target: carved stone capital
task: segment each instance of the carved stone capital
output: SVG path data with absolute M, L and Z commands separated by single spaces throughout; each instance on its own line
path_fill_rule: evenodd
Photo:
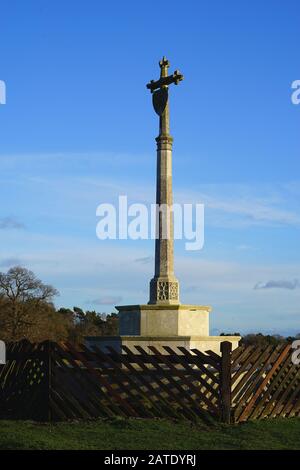
M 153 278 L 150 283 L 150 304 L 161 303 L 172 303 L 179 304 L 179 283 L 175 278 L 171 280 L 167 279 L 157 278 L 159 279 Z

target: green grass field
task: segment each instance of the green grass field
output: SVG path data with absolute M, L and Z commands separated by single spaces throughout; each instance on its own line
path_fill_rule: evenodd
M 51 425 L 24 421 L 0 421 L 0 449 L 51 449 L 134 450 L 140 449 L 151 450 L 179 450 L 222 449 L 300 449 L 300 417 L 290 419 L 278 419 L 254 422 L 249 422 L 245 424 L 228 426 L 224 425 L 207 426 L 203 424 L 192 425 L 186 422 L 174 422 L 166 420 L 144 420 L 140 419 L 118 420 L 99 420 L 91 422 L 60 423 Z

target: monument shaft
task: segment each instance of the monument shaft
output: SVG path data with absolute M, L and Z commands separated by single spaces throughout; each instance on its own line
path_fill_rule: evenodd
M 150 283 L 150 297 L 149 304 L 179 304 L 179 284 L 174 275 L 174 242 L 173 213 L 172 208 L 173 204 L 172 183 L 172 144 L 174 139 L 170 136 L 168 90 L 168 85 L 179 81 L 184 78 L 176 71 L 172 76 L 168 76 L 168 72 L 169 62 L 164 58 L 160 61 L 161 73 L 160 81 L 154 82 L 150 82 L 147 86 L 154 93 L 153 98 L 153 102 L 155 110 L 159 116 L 159 135 L 156 139 L 157 145 L 157 170 L 156 193 L 157 214 L 156 223 L 155 258 L 155 270 L 154 277 Z M 154 91 L 156 87 L 158 90 Z

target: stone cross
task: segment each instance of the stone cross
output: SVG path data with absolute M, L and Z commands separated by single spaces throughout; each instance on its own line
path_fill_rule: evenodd
M 170 134 L 169 125 L 169 117 L 168 86 L 173 83 L 176 85 L 184 78 L 177 70 L 172 75 L 168 76 L 169 61 L 164 57 L 159 63 L 161 71 L 160 79 L 156 81 L 152 80 L 146 85 L 153 95 L 153 104 L 155 112 L 159 115 L 159 135 L 156 139 L 157 145 L 157 170 L 156 193 L 156 203 L 159 210 L 157 214 L 156 226 L 157 236 L 155 242 L 155 271 L 153 279 L 150 282 L 150 297 L 149 304 L 179 304 L 179 283 L 174 274 L 174 243 L 173 214 L 171 210 L 173 202 L 172 187 L 172 145 L 173 139 Z

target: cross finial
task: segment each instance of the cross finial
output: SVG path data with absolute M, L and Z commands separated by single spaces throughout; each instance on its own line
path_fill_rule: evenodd
M 175 71 L 173 75 L 168 76 L 168 69 L 170 65 L 169 61 L 167 60 L 165 56 L 159 61 L 159 65 L 161 69 L 161 72 L 160 79 L 156 81 L 152 80 L 146 85 L 148 89 L 150 89 L 151 93 L 160 88 L 168 88 L 169 85 L 173 83 L 176 85 L 184 78 L 182 74 L 177 70 Z
M 167 60 L 165 56 L 163 56 L 162 60 L 159 61 L 159 65 L 161 69 L 161 77 L 167 77 L 168 75 L 168 69 L 170 65 L 169 61 Z
M 162 59 L 162 60 L 159 61 L 159 63 L 160 67 L 165 66 L 169 67 L 170 65 L 169 61 L 168 60 L 164 55 Z

